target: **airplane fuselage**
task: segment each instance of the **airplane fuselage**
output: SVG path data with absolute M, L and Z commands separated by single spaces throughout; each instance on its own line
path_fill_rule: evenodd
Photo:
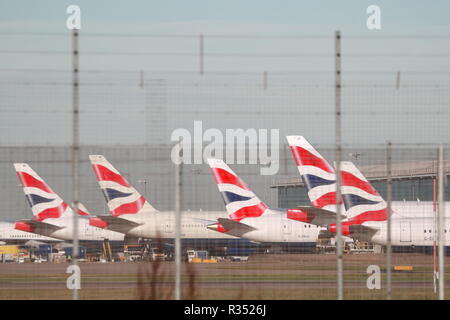
M 394 246 L 405 246 L 424 247 L 433 246 L 435 239 L 437 242 L 437 222 L 434 213 L 434 206 L 432 202 L 393 202 L 392 207 L 393 214 L 391 217 L 391 244 Z M 387 221 L 382 221 L 378 222 L 375 221 L 362 224 L 379 230 L 371 237 L 371 242 L 378 244 L 386 245 L 387 241 Z M 444 221 L 444 237 L 446 246 L 450 246 L 450 211 L 450 206 L 446 204 L 446 213 Z
M 309 224 L 294 221 L 287 218 L 286 213 L 286 209 L 274 210 L 269 214 L 253 218 L 244 218 L 240 222 L 248 225 L 256 229 L 243 234 L 240 238 L 255 242 L 272 243 L 315 243 L 320 231 L 319 227 Z M 222 232 L 215 231 L 207 228 L 208 222 L 212 224 L 216 222 L 218 218 L 228 218 L 227 212 L 186 211 L 182 212 L 181 229 L 181 239 L 235 239 L 238 237 Z M 152 212 L 145 215 L 140 221 L 143 224 L 132 228 L 127 231 L 127 235 L 146 238 L 159 238 L 166 239 L 175 237 L 175 217 L 174 212 L 168 211 L 164 212 Z
M 255 228 L 256 229 L 245 234 L 241 237 L 255 241 L 264 242 L 287 243 L 316 243 L 321 228 L 315 225 L 294 221 L 288 218 L 287 215 L 286 209 L 267 209 L 271 212 L 260 217 L 244 218 L 240 222 Z
M 134 219 L 133 215 L 124 215 L 119 217 L 126 219 L 130 217 L 130 220 L 141 224 L 131 228 L 125 233 L 130 236 L 153 239 L 157 238 L 162 239 L 171 239 L 175 238 L 175 213 L 171 211 L 156 212 L 147 212 L 140 214 L 139 218 Z M 181 215 L 181 230 L 180 237 L 183 239 L 235 239 L 235 237 L 222 233 L 211 230 L 206 227 L 208 223 L 214 223 L 218 217 L 222 217 L 227 218 L 226 212 L 196 211 L 183 211 Z

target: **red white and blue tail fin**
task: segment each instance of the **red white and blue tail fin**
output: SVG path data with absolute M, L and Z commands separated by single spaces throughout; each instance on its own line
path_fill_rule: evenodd
M 352 162 L 341 162 L 341 191 L 348 220 L 360 224 L 369 221 L 383 221 L 387 219 L 387 204 L 380 195 L 373 187 Z
M 250 189 L 233 171 L 233 170 L 220 159 L 208 159 L 208 162 L 212 171 L 215 181 L 222 196 L 230 219 L 235 221 L 239 221 L 245 218 L 254 217 L 258 217 L 264 214 L 268 208 Z
M 308 190 L 308 196 L 311 202 L 312 206 L 330 211 L 336 212 L 336 176 L 334 168 L 321 156 L 303 136 L 287 136 L 287 140 L 302 179 Z
M 128 183 L 128 182 L 112 165 L 103 155 L 89 155 L 90 160 L 95 174 L 108 205 L 109 210 L 112 215 L 117 217 L 119 216 L 124 219 L 135 220 L 140 220 L 140 217 L 144 214 L 156 211 L 136 189 Z
M 24 193 L 33 213 L 34 219 L 41 222 L 45 220 L 45 222 L 57 225 L 62 225 L 61 219 L 67 217 L 72 216 L 73 212 L 66 202 L 61 199 L 59 195 L 55 193 L 35 171 L 26 163 L 15 163 L 14 166 L 19 179 L 23 187 Z
M 84 205 L 80 202 L 78 202 L 78 208 L 75 208 L 74 204 L 73 207 L 73 208 L 77 210 L 78 214 L 82 216 L 88 216 L 92 215 L 90 213 Z

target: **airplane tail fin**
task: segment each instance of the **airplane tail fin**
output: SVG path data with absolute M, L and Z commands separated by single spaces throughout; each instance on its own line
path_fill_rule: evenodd
M 33 213 L 34 219 L 41 222 L 48 219 L 52 219 L 50 221 L 55 222 L 59 219 L 73 214 L 72 210 L 50 187 L 27 163 L 14 163 L 15 170 L 22 185 L 24 193 Z
M 226 209 L 230 218 L 235 221 L 239 221 L 244 218 L 253 217 L 257 217 L 263 215 L 267 208 L 268 208 L 250 189 L 233 171 L 233 170 L 220 159 L 207 159 L 213 174 L 216 183 L 225 203 Z
M 132 186 L 128 182 L 112 165 L 103 155 L 89 155 L 90 160 L 95 174 L 106 200 L 110 213 L 114 216 L 121 216 L 122 218 L 132 220 L 141 214 L 156 211 L 140 193 Z
M 76 207 L 73 205 L 74 209 L 77 209 L 78 214 L 82 216 L 90 216 L 91 214 L 88 210 L 84 205 L 83 203 L 79 202 L 78 203 L 78 208 L 74 208 Z
M 326 161 L 303 136 L 286 136 L 293 156 L 301 177 L 308 191 L 308 196 L 311 202 L 314 207 L 336 212 L 336 176 L 334 168 Z
M 352 162 L 341 162 L 341 191 L 347 216 L 350 221 L 355 221 L 359 223 L 370 221 L 383 221 L 387 219 L 387 204 L 380 195 L 373 187 Z

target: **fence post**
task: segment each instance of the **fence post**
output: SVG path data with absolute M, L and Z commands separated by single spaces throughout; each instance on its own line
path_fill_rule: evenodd
M 391 227 L 392 203 L 392 159 L 391 152 L 392 144 L 389 140 L 386 147 L 386 155 L 387 177 L 387 236 L 386 251 L 387 259 L 386 263 L 387 279 L 387 300 L 391 300 L 392 296 L 392 275 L 391 273 L 392 265 L 391 254 L 392 256 L 391 235 L 392 234 Z
M 178 152 L 177 153 L 180 157 L 175 169 L 175 231 L 175 300 L 181 300 L 181 238 L 181 203 L 182 171 L 182 156 L 181 141 L 176 146 Z
M 336 215 L 336 225 L 337 229 L 336 240 L 337 268 L 337 300 L 343 300 L 343 259 L 342 236 L 341 213 L 341 169 L 340 171 L 341 163 L 341 36 L 340 31 L 336 31 L 335 36 L 335 127 L 336 151 L 335 155 L 336 167 L 336 206 L 337 210 Z
M 445 300 L 445 293 L 444 280 L 445 276 L 444 263 L 444 247 L 445 243 L 444 234 L 445 223 L 444 218 L 445 214 L 444 199 L 444 174 L 443 151 L 443 145 L 441 144 L 438 150 L 438 224 L 439 256 L 439 300 Z
M 73 105 L 72 120 L 72 140 L 71 160 L 72 172 L 72 187 L 73 217 L 73 232 L 72 265 L 78 265 L 79 242 L 78 239 L 78 215 L 79 193 L 79 61 L 78 38 L 78 30 L 73 28 L 72 37 L 72 87 L 72 107 Z M 72 300 L 78 300 L 78 289 L 74 288 L 72 291 Z

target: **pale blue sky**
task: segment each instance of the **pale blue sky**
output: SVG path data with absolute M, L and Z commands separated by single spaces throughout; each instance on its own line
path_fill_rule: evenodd
M 167 34 L 212 35 L 222 34 L 243 35 L 311 35 L 332 36 L 335 30 L 341 30 L 344 38 L 343 53 L 379 52 L 410 53 L 440 53 L 449 48 L 449 39 L 412 41 L 370 41 L 375 36 L 398 35 L 450 35 L 450 1 L 441 0 L 429 1 L 366 1 L 358 0 L 336 1 L 260 1 L 256 0 L 238 1 L 234 0 L 222 1 L 193 0 L 189 1 L 44 1 L 35 2 L 19 1 L 0 1 L 0 29 L 2 33 L 0 50 L 25 50 L 70 51 L 70 37 L 7 36 L 7 32 L 43 32 L 66 33 L 66 7 L 72 3 L 81 6 L 82 27 L 80 41 L 81 53 L 91 51 L 130 52 L 152 52 L 189 53 L 194 55 L 198 53 L 198 39 L 118 38 L 83 38 L 83 34 L 102 33 Z M 332 53 L 333 42 L 326 40 L 279 40 L 273 39 L 261 41 L 207 39 L 205 43 L 205 53 Z M 81 63 L 84 69 L 133 70 L 139 69 L 188 71 L 197 70 L 197 58 L 149 57 L 110 56 L 102 57 L 85 55 Z M 267 69 L 271 71 L 293 70 L 292 59 L 255 59 L 251 61 L 243 59 L 222 59 L 210 58 L 206 66 L 209 71 L 260 71 Z M 67 69 L 69 57 L 60 55 L 3 54 L 0 68 Z M 382 31 L 369 31 L 366 27 L 366 8 L 373 3 L 381 7 Z M 388 64 L 385 69 L 418 70 L 413 68 L 425 64 L 428 71 L 442 70 L 446 63 L 436 58 L 432 66 L 428 61 L 406 65 L 397 58 L 396 65 Z M 368 41 L 347 41 L 344 36 L 365 35 Z M 306 62 L 312 69 L 319 70 L 324 62 L 317 60 Z M 360 69 L 360 64 L 373 64 L 372 60 L 351 61 Z M 375 67 L 379 70 L 386 61 L 378 60 Z M 303 65 L 298 67 L 299 72 L 305 70 Z M 342 68 L 349 67 L 347 59 Z
M 448 13 L 450 9 L 450 2 L 445 0 L 423 1 L 399 0 L 392 1 L 380 0 L 309 1 L 287 0 L 282 1 L 266 0 L 238 0 L 216 1 L 207 0 L 175 1 L 108 1 L 104 0 L 90 1 L 55 1 L 43 0 L 38 2 L 22 1 L 7 1 L 3 0 L 0 4 L 0 18 L 3 23 L 9 21 L 39 21 L 60 20 L 64 21 L 65 8 L 71 4 L 78 4 L 83 9 L 83 18 L 88 23 L 100 22 L 104 23 L 108 22 L 125 24 L 134 23 L 169 23 L 206 20 L 211 21 L 221 21 L 274 24 L 333 25 L 340 25 L 357 24 L 365 21 L 364 12 L 368 5 L 377 4 L 382 8 L 383 22 L 386 28 L 394 25 L 410 27 L 449 26 Z M 103 30 L 107 31 L 109 27 L 105 25 Z
M 431 35 L 450 36 L 450 0 L 368 0 L 290 1 L 236 0 L 130 1 L 0 0 L 0 146 L 71 145 L 71 57 L 67 54 L 27 54 L 7 51 L 71 51 L 71 41 L 66 25 L 66 6 L 73 4 L 81 6 L 80 59 L 81 81 L 80 114 L 81 144 L 100 146 L 88 149 L 93 153 L 103 153 L 142 190 L 137 180 L 143 177 L 149 178 L 149 195 L 159 209 L 171 209 L 173 201 L 169 188 L 172 175 L 168 152 L 150 155 L 163 160 L 157 163 L 132 162 L 133 151 L 116 151 L 116 145 L 141 144 L 154 141 L 170 143 L 170 132 L 176 128 L 193 129 L 193 120 L 203 120 L 203 128 L 231 128 L 280 129 L 280 144 L 285 144 L 284 135 L 301 134 L 320 149 L 334 144 L 334 30 L 342 30 L 343 72 L 344 84 L 342 100 L 343 118 L 343 144 L 370 149 L 391 139 L 395 143 L 448 143 L 450 139 L 450 38 L 427 38 Z M 70 154 L 37 148 L 14 148 L 2 154 L 3 218 L 29 217 L 29 212 L 10 162 L 28 161 L 66 199 L 70 199 L 70 172 L 65 161 Z M 97 38 L 84 36 L 92 33 L 174 34 L 205 35 L 205 54 L 226 53 L 307 54 L 300 57 L 205 57 L 205 76 L 198 76 L 198 38 Z M 223 208 L 209 176 L 195 175 L 192 179 L 191 209 Z M 103 212 L 101 195 L 87 163 L 83 161 L 81 198 L 94 213 Z M 310 39 L 221 39 L 207 38 L 211 35 L 320 35 L 328 38 Z M 369 31 L 366 27 L 366 8 L 373 3 L 381 7 L 382 31 Z M 247 179 L 261 197 L 275 205 L 274 191 L 268 188 L 271 179 Z M 88 51 L 148 53 L 183 52 L 192 56 L 94 55 Z M 286 153 L 286 170 L 294 176 L 297 170 Z M 413 37 L 409 39 L 379 39 L 375 37 L 400 34 Z M 68 34 L 63 36 L 16 35 L 30 32 Z M 146 88 L 139 86 L 140 70 L 145 70 Z M 263 70 L 268 72 L 268 88 L 264 91 L 262 83 Z M 401 87 L 396 89 L 397 71 L 401 71 Z M 378 158 L 366 160 L 384 162 L 384 153 L 377 153 Z M 31 72 L 35 69 L 58 70 L 54 72 Z M 147 159 L 142 149 L 137 158 Z M 187 76 L 169 72 L 191 72 Z M 348 35 L 363 35 L 352 40 Z M 104 70 L 97 74 L 86 70 Z M 252 167 L 259 172 L 259 166 Z
M 166 79 L 168 88 L 166 123 L 168 129 L 158 140 L 168 141 L 170 131 L 178 127 L 191 128 L 194 120 L 204 120 L 207 127 L 281 128 L 281 134 L 304 134 L 321 143 L 333 143 L 333 93 L 330 80 L 334 73 L 334 30 L 342 30 L 343 78 L 350 88 L 343 92 L 344 126 L 344 139 L 350 143 L 383 143 L 388 139 L 403 142 L 441 142 L 447 138 L 450 64 L 450 38 L 427 38 L 427 35 L 450 35 L 450 1 L 442 0 L 426 1 L 273 1 L 205 1 L 44 1 L 0 1 L 0 69 L 45 69 L 71 71 L 71 57 L 67 54 L 38 54 L 8 53 L 3 51 L 53 51 L 70 52 L 70 38 L 66 26 L 66 7 L 72 3 L 81 6 L 82 29 L 80 33 L 80 68 L 82 72 L 89 70 L 124 70 L 130 73 L 82 74 L 82 80 L 101 83 L 118 82 L 127 85 L 123 87 L 84 87 L 81 93 L 81 116 L 82 142 L 104 144 L 145 143 L 154 128 L 146 129 L 147 94 L 139 88 L 139 70 L 145 70 L 145 80 Z M 0 121 L 0 135 L 8 145 L 67 144 L 70 140 L 70 87 L 51 85 L 63 81 L 70 84 L 70 74 L 49 74 L 26 72 L 0 72 L 0 106 L 4 115 Z M 83 37 L 93 33 L 174 34 L 205 35 L 205 77 L 201 80 L 198 75 L 198 38 L 105 38 Z M 316 35 L 329 37 L 314 39 L 219 39 L 206 36 L 223 34 L 243 35 Z M 381 7 L 382 31 L 369 31 L 366 27 L 366 7 L 374 3 Z M 223 72 L 254 73 L 250 81 L 240 76 L 223 79 L 224 83 L 232 84 L 243 83 L 238 88 L 222 86 L 222 80 L 209 76 L 214 71 Z M 306 57 L 214 57 L 207 54 L 306 54 Z M 62 37 L 9 35 L 24 32 L 41 32 L 68 33 Z M 193 72 L 195 77 L 188 80 L 169 77 L 167 72 Z M 269 92 L 260 91 L 262 71 L 269 72 Z M 255 112 L 275 112 L 275 116 L 240 116 L 239 110 Z M 401 83 L 409 86 L 407 90 L 395 91 L 396 71 L 402 71 Z M 139 55 L 96 55 L 87 52 L 131 52 Z M 409 39 L 376 39 L 376 36 L 399 35 L 413 36 Z M 273 75 L 277 72 L 295 72 L 300 74 L 298 79 Z M 141 53 L 181 53 L 189 54 L 183 57 L 167 55 L 148 56 Z M 27 81 L 51 83 L 42 87 L 29 86 Z M 363 35 L 357 39 L 345 38 L 352 35 Z M 195 87 L 200 80 L 204 87 Z M 236 113 L 220 114 L 232 110 Z M 302 116 L 294 112 L 304 112 Z

